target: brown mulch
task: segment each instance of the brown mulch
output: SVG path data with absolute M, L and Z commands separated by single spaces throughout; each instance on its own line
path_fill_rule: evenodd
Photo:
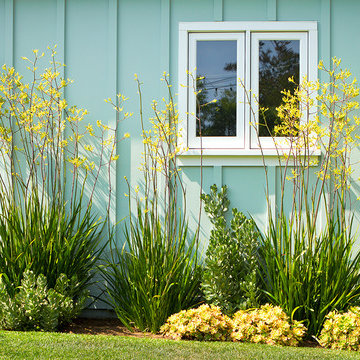
M 320 344 L 314 339 L 310 339 L 302 341 L 300 346 L 303 347 L 320 348 L 322 348 Z
M 118 335 L 134 337 L 142 337 L 161 338 L 165 338 L 161 335 L 155 335 L 155 334 L 138 331 L 134 331 L 132 332 L 122 325 L 118 319 L 99 319 L 83 318 L 79 318 L 74 320 L 71 324 L 68 325 L 61 331 L 67 333 L 80 334 L 103 335 Z

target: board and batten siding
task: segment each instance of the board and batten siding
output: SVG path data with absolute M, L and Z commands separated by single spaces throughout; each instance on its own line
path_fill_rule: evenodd
M 116 114 L 104 100 L 120 92 L 127 96 L 126 111 L 135 112 L 133 117 L 121 123 L 121 133 L 129 132 L 132 136 L 118 145 L 119 158 L 114 176 L 116 191 L 113 206 L 113 221 L 118 222 L 127 215 L 127 199 L 123 196 L 127 190 L 124 174 L 134 186 L 141 175 L 138 169 L 142 148 L 138 110 L 138 99 L 134 77 L 136 72 L 143 83 L 145 118 L 151 117 L 151 100 L 162 98 L 166 93 L 160 78 L 164 70 L 170 73 L 174 91 L 178 89 L 178 22 L 228 21 L 316 21 L 318 25 L 318 53 L 325 65 L 329 64 L 332 56 L 341 57 L 345 66 L 350 68 L 355 76 L 360 80 L 360 46 L 358 40 L 360 36 L 359 23 L 360 1 L 356 0 L 148 0 L 0 0 L 0 64 L 12 65 L 21 73 L 26 73 L 26 65 L 20 57 L 25 56 L 31 58 L 33 48 L 44 52 L 47 47 L 57 45 L 57 59 L 65 63 L 64 76 L 75 81 L 65 92 L 68 102 L 89 109 L 88 121 L 95 123 L 99 118 L 105 123 L 113 124 L 116 120 Z M 264 171 L 261 166 L 240 166 L 232 164 L 228 159 L 219 157 L 213 165 L 205 166 L 203 170 L 203 189 L 206 193 L 213 183 L 228 186 L 231 206 L 250 214 L 263 226 L 266 221 L 265 185 Z M 182 172 L 187 188 L 189 216 L 192 228 L 195 229 L 198 213 L 200 187 L 199 166 L 182 166 Z M 269 167 L 269 185 L 271 197 L 276 200 L 279 192 L 278 172 L 275 167 Z M 210 222 L 203 213 L 202 239 L 205 247 L 210 230 Z M 353 175 L 352 195 L 355 200 L 359 194 L 358 179 L 360 172 L 358 168 Z M 103 195 L 100 188 L 95 204 L 100 212 L 104 205 L 102 201 Z M 357 227 L 360 219 L 359 203 L 353 202 Z M 354 155 L 360 159 L 360 153 Z

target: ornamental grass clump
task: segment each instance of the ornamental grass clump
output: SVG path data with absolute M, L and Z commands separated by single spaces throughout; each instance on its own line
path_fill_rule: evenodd
M 195 309 L 184 310 L 169 317 L 166 323 L 161 327 L 160 332 L 165 335 L 177 340 L 183 339 L 213 341 L 224 341 L 229 340 L 232 328 L 232 322 L 230 318 L 222 313 L 218 306 L 204 304 Z
M 352 307 L 349 311 L 342 313 L 335 311 L 330 312 L 327 316 L 319 337 L 319 342 L 321 346 L 333 349 L 348 350 L 353 350 L 360 351 L 360 307 Z
M 280 307 L 267 304 L 262 306 L 258 309 L 240 310 L 234 314 L 233 321 L 233 330 L 231 336 L 231 338 L 235 341 L 261 343 L 272 345 L 280 345 L 297 346 L 304 336 L 306 331 L 306 329 L 304 325 L 298 321 L 291 322 L 289 318 L 286 314 Z

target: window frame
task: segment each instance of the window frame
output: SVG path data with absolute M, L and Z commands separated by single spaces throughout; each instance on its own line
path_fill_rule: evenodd
M 246 91 L 249 91 L 254 85 L 254 69 L 256 65 L 255 54 L 258 62 L 258 56 L 252 47 L 254 41 L 259 40 L 261 36 L 276 36 L 271 39 L 277 40 L 276 35 L 281 38 L 282 34 L 292 36 L 297 39 L 301 38 L 300 62 L 303 70 L 306 64 L 306 76 L 311 81 L 315 81 L 317 77 L 318 47 L 317 21 L 256 21 L 252 22 L 179 22 L 179 52 L 178 57 L 179 76 L 178 80 L 179 86 L 179 113 L 181 121 L 179 127 L 182 136 L 181 145 L 189 150 L 183 155 L 215 155 L 219 156 L 234 155 L 250 156 L 263 154 L 268 155 L 276 155 L 276 150 L 271 138 L 267 139 L 258 138 L 253 126 L 258 121 L 252 118 L 250 104 L 246 103 L 245 98 L 238 85 L 237 90 L 237 98 L 243 96 L 244 100 L 239 113 L 237 108 L 237 127 L 240 122 L 239 137 L 220 137 L 217 142 L 212 142 L 214 137 L 199 137 L 195 135 L 196 124 L 194 124 L 194 111 L 189 107 L 192 100 L 190 99 L 193 86 L 189 71 L 194 70 L 189 66 L 194 63 L 194 55 L 196 63 L 196 51 L 191 43 L 190 39 L 205 38 L 211 39 L 221 35 L 222 40 L 228 35 L 233 37 L 242 34 L 245 48 L 244 57 L 238 61 L 244 71 L 243 79 Z M 304 71 L 300 70 L 300 79 Z M 261 141 L 262 150 L 257 139 Z M 192 137 L 190 131 L 194 131 Z M 233 140 L 230 145 L 229 139 Z M 196 78 L 195 72 L 192 76 Z M 240 134 L 243 138 L 239 140 Z
M 288 32 L 282 31 L 280 32 L 255 32 L 251 33 L 251 61 L 250 70 L 251 74 L 250 87 L 252 89 L 252 93 L 256 95 L 257 99 L 259 98 L 259 40 L 299 40 L 299 53 L 300 57 L 299 66 L 299 76 L 300 82 L 304 77 L 308 77 L 308 34 L 305 32 Z M 278 144 L 274 145 L 274 138 L 270 136 L 264 137 L 266 136 L 261 137 L 257 135 L 257 131 L 259 120 L 259 108 L 257 100 L 253 98 L 251 100 L 251 106 L 256 116 L 251 115 L 250 148 L 274 149 L 276 145 L 278 147 L 287 148 L 288 146 L 285 138 L 275 138 Z M 304 123 L 305 119 L 300 119 L 300 123 Z

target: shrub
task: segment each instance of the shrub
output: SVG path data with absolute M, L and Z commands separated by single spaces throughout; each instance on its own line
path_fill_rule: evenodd
M 330 312 L 326 317 L 322 330 L 319 337 L 319 342 L 322 346 L 334 349 L 349 350 L 360 350 L 360 307 L 353 307 L 348 312 L 342 313 L 335 311 Z
M 185 207 L 185 190 L 176 164 L 179 150 L 176 144 L 178 135 L 176 127 L 178 115 L 171 96 L 170 85 L 166 76 L 162 79 L 168 84 L 170 101 L 165 106 L 165 110 L 158 109 L 155 101 L 153 104 L 154 118 L 150 120 L 152 127 L 151 131 L 146 131 L 141 117 L 142 133 L 144 147 L 142 173 L 144 182 L 132 189 L 129 183 L 129 218 L 125 228 L 125 245 L 121 246 L 114 242 L 110 259 L 102 269 L 110 304 L 123 324 L 130 329 L 134 326 L 143 331 L 157 332 L 171 314 L 193 306 L 199 302 L 200 275 L 197 250 L 197 233 L 191 235 L 188 230 Z M 178 200 L 182 200 L 184 214 L 180 208 Z M 141 87 L 138 81 L 139 94 L 141 100 Z M 136 209 L 134 215 L 131 209 Z
M 59 326 L 69 322 L 81 312 L 88 293 L 85 289 L 74 301 L 73 296 L 73 288 L 77 285 L 74 280 L 70 280 L 63 274 L 60 275 L 55 284 L 54 288 L 48 288 L 46 276 L 40 274 L 37 278 L 32 271 L 26 271 L 23 275 L 21 285 L 13 291 L 16 294 L 14 296 L 8 292 L 2 277 L 0 279 L 0 328 L 8 330 L 36 330 L 55 331 Z
M 207 302 L 219 306 L 225 313 L 230 314 L 239 309 L 243 309 L 258 306 L 259 297 L 260 295 L 258 273 L 258 257 L 257 257 L 259 233 L 253 220 L 248 218 L 236 209 L 232 209 L 232 218 L 229 230 L 224 214 L 228 211 L 229 203 L 226 192 L 228 188 L 224 185 L 218 193 L 217 185 L 213 185 L 209 195 L 202 194 L 201 197 L 205 204 L 205 210 L 208 214 L 213 225 L 211 232 L 209 244 L 206 254 L 201 287 Z
M 213 341 L 220 341 L 229 340 L 232 328 L 232 320 L 227 316 L 222 314 L 220 308 L 216 306 L 204 304 L 195 309 L 184 310 L 169 317 L 166 323 L 162 326 L 160 331 L 165 335 L 177 340 L 182 339 Z
M 234 314 L 233 321 L 233 331 L 231 335 L 231 338 L 236 341 L 260 343 L 264 343 L 272 345 L 285 345 L 296 346 L 300 342 L 304 335 L 306 330 L 305 326 L 301 323 L 297 321 L 290 322 L 288 317 L 283 310 L 279 307 L 268 304 L 262 306 L 258 309 L 240 310 Z

